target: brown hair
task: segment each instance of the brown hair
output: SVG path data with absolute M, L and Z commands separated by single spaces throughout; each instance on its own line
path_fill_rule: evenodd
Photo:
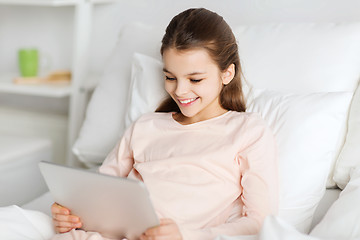
M 220 93 L 220 104 L 224 109 L 242 112 L 246 111 L 244 96 L 242 90 L 241 77 L 242 75 L 236 40 L 231 29 L 224 19 L 216 13 L 203 8 L 189 9 L 175 16 L 170 22 L 166 29 L 165 35 L 163 36 L 161 50 L 162 56 L 166 49 L 173 48 L 177 50 L 185 50 L 197 48 L 201 48 L 205 49 L 215 62 L 223 73 L 231 64 L 235 64 L 235 75 L 231 82 L 223 87 Z M 155 112 L 180 112 L 176 103 L 169 95 L 160 105 Z

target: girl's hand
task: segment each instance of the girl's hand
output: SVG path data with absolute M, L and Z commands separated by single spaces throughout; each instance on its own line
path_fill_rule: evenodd
M 160 225 L 156 227 L 153 227 L 148 229 L 141 235 L 140 239 L 143 240 L 181 240 L 182 236 L 176 223 L 171 219 L 160 219 Z
M 56 233 L 63 233 L 71 231 L 72 229 L 79 228 L 83 225 L 82 224 L 79 217 L 74 215 L 70 215 L 70 210 L 56 203 L 54 203 L 51 208 L 52 215 L 53 219 L 53 223 L 55 228 Z

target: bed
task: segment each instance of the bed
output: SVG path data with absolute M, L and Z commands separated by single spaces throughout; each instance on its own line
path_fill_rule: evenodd
M 360 20 L 344 21 L 334 18 L 289 22 L 285 17 L 282 22 L 273 23 L 253 21 L 257 23 L 235 25 L 231 26 L 238 41 L 240 57 L 245 77 L 243 83 L 247 101 L 248 111 L 259 112 L 272 128 L 279 146 L 280 184 L 280 210 L 278 216 L 269 216 L 265 221 L 260 233 L 255 236 L 219 236 L 218 239 L 360 239 L 360 208 L 357 203 L 360 196 L 360 115 Z M 128 126 L 142 114 L 154 110 L 165 94 L 161 86 L 162 80 L 162 67 L 159 53 L 160 41 L 164 31 L 163 27 L 142 22 L 132 22 L 123 25 L 99 83 L 94 92 L 88 106 L 84 123 L 73 149 L 79 160 L 89 168 L 96 168 L 102 161 Z M 16 218 L 25 221 L 9 221 L 5 224 L 0 224 L 0 239 L 10 239 L 11 234 L 18 237 L 12 239 L 47 239 L 53 233 L 49 224 L 50 206 L 53 202 L 50 194 L 46 192 L 28 203 L 1 209 L 0 220 Z M 38 234 L 38 238 L 30 238 L 29 233 Z M 22 224 L 24 230 L 20 231 L 17 224 Z

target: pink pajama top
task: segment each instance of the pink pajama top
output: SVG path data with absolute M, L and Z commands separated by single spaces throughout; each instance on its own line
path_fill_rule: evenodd
M 125 133 L 122 139 L 108 156 L 99 170 L 103 173 L 116 176 L 126 177 L 143 181 L 149 190 L 150 196 L 159 218 L 172 218 L 178 225 L 184 239 L 212 239 L 219 235 L 245 235 L 256 234 L 259 230 L 265 217 L 270 214 L 276 214 L 278 206 L 278 172 L 276 148 L 273 134 L 265 122 L 258 114 L 229 111 L 222 115 L 208 120 L 186 125 L 182 125 L 173 119 L 172 113 L 156 113 L 146 114 L 136 121 Z

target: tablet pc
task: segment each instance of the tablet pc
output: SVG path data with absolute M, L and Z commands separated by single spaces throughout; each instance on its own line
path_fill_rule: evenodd
M 49 162 L 41 161 L 39 165 L 40 170 L 51 193 L 54 199 L 57 203 L 70 209 L 72 214 L 79 216 L 83 224 L 82 230 L 98 232 L 104 237 L 120 239 L 124 237 L 128 239 L 137 239 L 147 228 L 159 225 L 159 221 L 151 202 L 148 192 L 143 182 L 135 180 L 105 175 L 87 170 L 65 166 Z

